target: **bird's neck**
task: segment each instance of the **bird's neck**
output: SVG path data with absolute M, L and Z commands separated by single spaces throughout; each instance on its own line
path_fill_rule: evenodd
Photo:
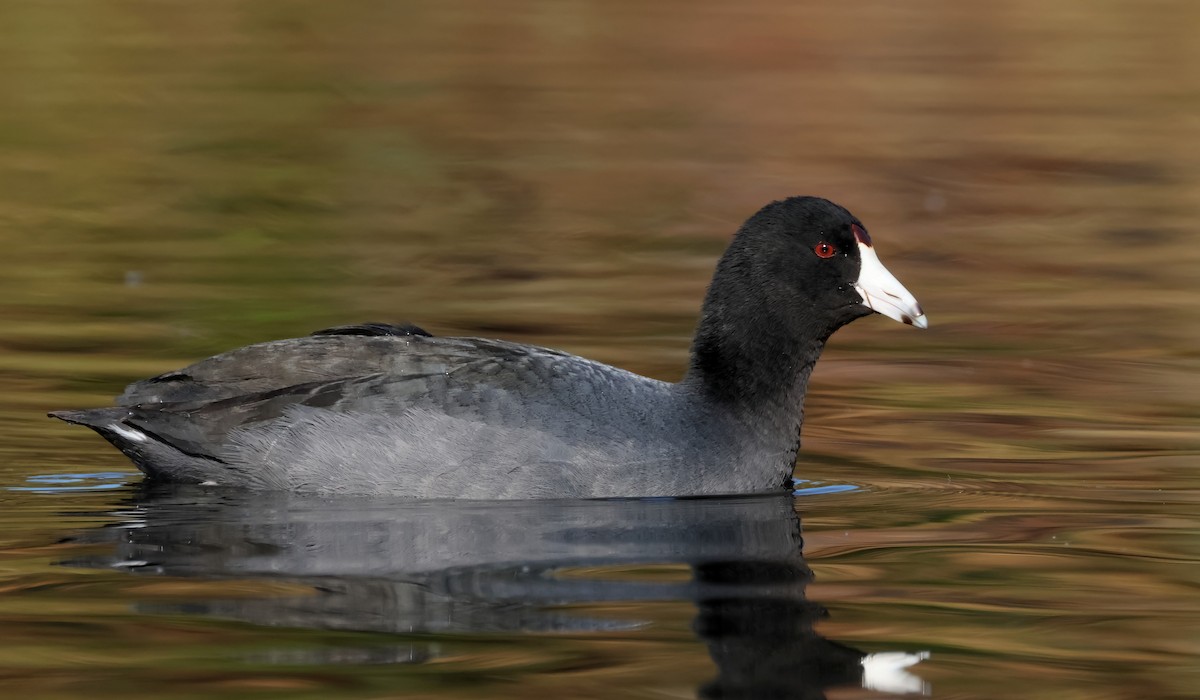
M 829 335 L 833 332 L 818 314 L 802 314 L 787 300 L 770 301 L 767 296 L 758 294 L 749 280 L 727 278 L 714 282 L 708 293 L 691 351 L 690 366 L 683 383 L 725 407 L 756 434 L 763 443 L 794 454 L 799 444 L 799 430 L 803 417 L 803 403 L 811 373 Z

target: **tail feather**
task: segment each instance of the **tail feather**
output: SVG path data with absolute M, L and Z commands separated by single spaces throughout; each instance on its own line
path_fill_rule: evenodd
M 221 462 L 185 453 L 153 433 L 126 422 L 132 415 L 131 409 L 120 407 L 102 408 L 48 412 L 49 417 L 92 429 L 122 452 L 148 477 L 172 481 L 201 482 L 207 479 L 205 472 Z
M 127 408 L 110 407 L 106 408 L 55 411 L 47 413 L 48 417 L 59 419 L 71 424 L 81 425 L 98 430 L 103 427 L 114 423 L 118 423 L 128 416 L 130 412 Z

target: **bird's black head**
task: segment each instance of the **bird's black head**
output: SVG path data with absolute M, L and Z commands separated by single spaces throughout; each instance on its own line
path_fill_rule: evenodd
M 771 363 L 811 367 L 828 336 L 845 324 L 875 311 L 916 327 L 926 328 L 926 319 L 917 301 L 880 263 L 865 225 L 845 208 L 819 197 L 795 197 L 768 204 L 744 223 L 719 262 L 707 295 L 693 350 L 693 369 L 715 381 L 716 376 L 746 374 L 768 376 Z
M 794 197 L 766 205 L 741 227 L 719 267 L 714 286 L 723 272 L 737 271 L 749 274 L 748 285 L 761 294 L 760 303 L 785 307 L 802 317 L 806 325 L 832 332 L 846 323 L 875 311 L 911 325 L 925 326 L 924 314 L 914 298 L 880 263 L 865 225 L 846 209 L 825 199 L 814 197 Z

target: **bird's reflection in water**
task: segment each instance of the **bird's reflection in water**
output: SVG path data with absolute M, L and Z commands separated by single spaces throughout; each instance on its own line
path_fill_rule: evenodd
M 581 632 L 636 628 L 644 621 L 593 617 L 566 605 L 618 601 L 690 601 L 698 608 L 693 627 L 717 665 L 718 675 L 699 686 L 702 697 L 762 697 L 819 698 L 831 686 L 858 685 L 891 692 L 928 692 L 921 680 L 902 670 L 924 656 L 900 653 L 871 655 L 820 637 L 813 629 L 825 610 L 804 596 L 813 574 L 803 559 L 800 525 L 790 495 L 711 499 L 505 502 L 439 502 L 327 499 L 281 494 L 235 494 L 200 488 L 148 489 L 137 497 L 120 524 L 87 533 L 85 539 L 112 542 L 112 553 L 70 564 L 122 568 L 135 572 L 185 577 L 282 579 L 312 587 L 315 595 L 196 601 L 169 611 L 236 619 L 263 625 L 400 633 Z M 420 662 L 436 655 L 436 643 L 383 649 L 295 652 L 280 661 L 313 663 Z M 691 580 L 664 583 L 611 576 L 586 577 L 587 571 L 632 565 L 686 565 Z

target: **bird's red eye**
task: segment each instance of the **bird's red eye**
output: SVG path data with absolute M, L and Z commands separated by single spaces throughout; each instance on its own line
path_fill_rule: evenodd
M 836 253 L 836 249 L 830 244 L 826 242 L 821 242 L 814 247 L 814 251 L 820 258 L 827 258 L 831 257 Z

